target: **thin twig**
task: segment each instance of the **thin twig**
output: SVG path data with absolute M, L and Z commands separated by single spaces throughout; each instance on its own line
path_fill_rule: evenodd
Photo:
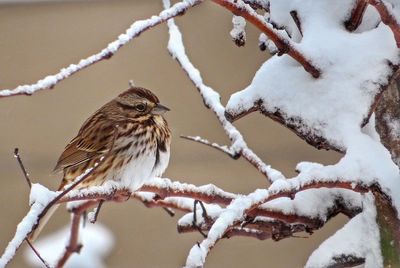
M 95 210 L 95 212 L 93 218 L 90 219 L 90 223 L 94 224 L 97 220 L 100 210 L 102 206 L 105 201 L 104 200 L 100 200 L 98 205 Z
M 25 240 L 29 246 L 35 254 L 40 260 L 44 265 L 46 268 L 50 268 L 51 267 L 47 262 L 40 254 L 32 244 L 29 240 L 30 239 L 25 238 Z
M 296 10 L 292 10 L 291 12 L 290 10 L 290 14 L 294 21 L 301 35 L 303 36 L 303 34 L 301 22 L 298 16 L 298 14 Z
M 169 216 L 174 217 L 175 215 L 174 209 L 173 211 L 171 208 L 166 207 L 162 207 L 163 209 Z
M 220 145 L 216 143 L 213 143 L 209 141 L 198 136 L 197 137 L 191 136 L 187 136 L 181 135 L 180 137 L 184 139 L 200 143 L 208 146 L 218 150 L 226 154 L 232 158 L 236 160 L 237 159 L 240 157 L 240 154 L 235 152 L 230 148 L 229 148 L 225 145 Z
M 25 178 L 27 183 L 30 189 L 32 186 L 32 185 L 28 172 L 27 172 L 25 167 L 23 163 L 19 153 L 19 149 L 17 148 L 15 148 L 14 151 L 14 156 L 17 160 Z
M 197 203 L 202 202 L 198 200 L 194 200 L 193 209 L 193 217 L 192 224 L 205 239 L 208 236 L 202 231 L 201 226 L 200 227 L 197 223 Z M 205 206 L 201 203 L 203 206 L 201 207 L 204 207 Z

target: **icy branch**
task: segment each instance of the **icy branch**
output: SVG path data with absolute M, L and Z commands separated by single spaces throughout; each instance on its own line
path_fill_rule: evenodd
M 62 69 L 56 74 L 48 76 L 38 81 L 34 84 L 28 85 L 22 85 L 12 89 L 5 89 L 0 91 L 0 97 L 4 97 L 23 94 L 30 95 L 37 91 L 52 88 L 61 81 L 82 70 L 100 61 L 111 58 L 119 49 L 138 36 L 142 33 L 168 20 L 169 19 L 183 14 L 190 8 L 202 2 L 202 0 L 184 0 L 163 11 L 157 16 L 152 16 L 151 18 L 134 22 L 126 31 L 125 33 L 120 35 L 116 40 L 108 44 L 107 47 L 98 53 L 81 60 L 76 64 L 72 64 L 67 67 Z

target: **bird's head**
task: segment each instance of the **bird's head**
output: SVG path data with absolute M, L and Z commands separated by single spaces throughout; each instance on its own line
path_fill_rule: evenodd
M 162 104 L 161 105 L 157 96 L 149 90 L 144 88 L 138 87 L 131 87 L 131 88 L 120 94 L 115 100 L 116 105 L 122 109 L 123 113 L 132 118 L 143 119 L 147 119 L 154 116 L 161 115 L 170 110 Z

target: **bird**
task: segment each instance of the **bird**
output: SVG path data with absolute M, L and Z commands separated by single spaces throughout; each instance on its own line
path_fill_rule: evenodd
M 167 122 L 163 115 L 170 109 L 161 104 L 157 96 L 149 90 L 142 87 L 132 86 L 127 90 L 123 92 L 100 108 L 84 122 L 76 137 L 69 142 L 60 156 L 54 169 L 55 172 L 63 172 L 63 178 L 58 190 L 63 192 L 76 178 L 92 169 L 86 179 L 77 185 L 75 189 L 83 189 L 93 186 L 101 186 L 107 181 L 115 181 L 132 192 L 137 190 L 147 181 L 157 176 L 161 176 L 168 166 L 170 155 L 171 133 Z M 29 239 L 34 241 L 58 206 L 54 206 L 41 220 L 37 228 L 30 234 Z

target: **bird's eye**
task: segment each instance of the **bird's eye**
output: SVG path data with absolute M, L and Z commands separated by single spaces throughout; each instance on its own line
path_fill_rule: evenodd
M 140 103 L 136 105 L 135 108 L 137 111 L 142 112 L 146 110 L 146 104 L 142 103 Z

